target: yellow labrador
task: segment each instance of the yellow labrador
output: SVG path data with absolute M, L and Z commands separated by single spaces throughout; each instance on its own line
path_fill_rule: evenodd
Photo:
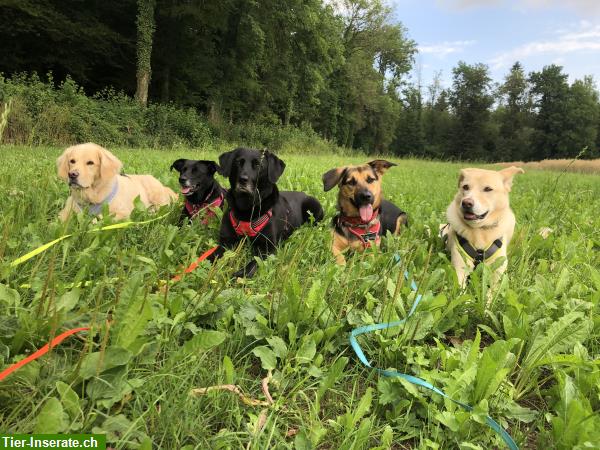
M 498 257 L 506 257 L 508 244 L 512 238 L 516 221 L 509 204 L 509 196 L 514 176 L 519 173 L 524 173 L 523 169 L 514 166 L 498 171 L 471 168 L 460 170 L 457 194 L 446 211 L 448 224 L 441 226 L 440 232 L 446 243 L 447 250 L 450 252 L 452 264 L 456 271 L 459 283 L 464 287 L 470 273 L 479 263 L 492 264 Z M 506 260 L 494 273 L 492 283 L 496 285 L 508 264 Z
M 100 213 L 104 204 L 108 204 L 110 213 L 117 219 L 128 218 L 134 207 L 134 201 L 137 196 L 146 207 L 157 207 L 169 204 L 177 199 L 177 195 L 170 189 L 162 185 L 157 179 L 150 175 L 119 175 L 123 164 L 111 152 L 94 143 L 86 143 L 67 148 L 57 160 L 57 166 L 58 176 L 69 184 L 70 190 L 70 195 L 66 202 L 65 206 L 59 215 L 60 220 L 65 221 L 72 212 L 79 212 L 87 208 L 90 213 L 96 215 Z

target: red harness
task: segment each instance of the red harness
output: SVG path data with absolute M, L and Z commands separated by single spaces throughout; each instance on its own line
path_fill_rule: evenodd
M 379 232 L 381 228 L 381 223 L 378 217 L 379 209 L 375 209 L 370 219 L 364 222 L 360 217 L 355 217 L 339 216 L 338 223 L 340 227 L 345 228 L 362 242 L 364 248 L 368 248 L 371 247 L 371 241 L 375 241 L 378 245 L 381 239 Z
M 254 221 L 239 221 L 234 215 L 232 210 L 229 215 L 231 224 L 234 229 L 235 233 L 239 236 L 245 236 L 254 237 L 258 235 L 265 227 L 270 221 L 273 214 L 271 208 L 267 212 Z
M 201 212 L 205 210 L 205 214 L 201 221 L 201 224 L 207 225 L 210 219 L 216 216 L 214 209 L 220 208 L 222 206 L 224 199 L 224 194 L 221 192 L 220 196 L 210 203 L 206 202 L 199 204 L 193 204 L 189 202 L 186 197 L 185 203 L 185 207 L 192 220 Z M 212 193 L 212 190 L 209 195 L 209 197 Z

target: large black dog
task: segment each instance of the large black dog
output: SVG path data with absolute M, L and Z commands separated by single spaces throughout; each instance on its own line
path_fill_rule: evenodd
M 224 248 L 233 248 L 243 239 L 247 237 L 251 242 L 253 254 L 262 258 L 275 251 L 278 244 L 289 237 L 294 230 L 309 220 L 311 214 L 316 223 L 323 218 L 323 210 L 318 200 L 301 192 L 279 191 L 276 184 L 285 169 L 285 163 L 275 155 L 266 150 L 262 151 L 248 148 L 238 148 L 219 156 L 219 173 L 229 178 L 231 188 L 227 195 L 228 208 L 225 212 L 221 224 L 219 242 L 219 250 L 215 252 L 213 259 L 223 253 Z M 234 277 L 252 277 L 257 269 L 257 261 L 253 258 L 246 266 L 235 273 Z
M 214 161 L 200 160 L 179 159 L 174 161 L 171 167 L 179 172 L 179 181 L 181 192 L 185 197 L 185 203 L 179 219 L 180 227 L 188 219 L 194 219 L 197 215 L 201 215 L 201 224 L 207 224 L 211 217 L 215 216 L 213 209 L 224 207 L 224 198 L 227 191 L 215 180 L 214 175 L 218 171 L 218 166 Z

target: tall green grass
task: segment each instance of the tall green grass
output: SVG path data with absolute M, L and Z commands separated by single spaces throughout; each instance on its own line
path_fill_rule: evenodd
M 115 448 L 292 448 L 296 449 L 423 448 L 503 448 L 502 440 L 482 422 L 488 413 L 506 427 L 522 448 L 600 448 L 599 302 L 600 298 L 600 179 L 596 176 L 532 171 L 516 178 L 511 200 L 519 224 L 509 250 L 508 273 L 490 306 L 486 309 L 488 272 L 483 267 L 473 275 L 468 289 L 462 293 L 436 231 L 455 190 L 459 164 L 402 160 L 384 176 L 384 194 L 408 212 L 411 226 L 399 237 L 384 239 L 382 250 L 351 256 L 345 268 L 337 267 L 330 252 L 330 218 L 335 212 L 335 192 L 322 193 L 321 174 L 334 166 L 365 161 L 365 157 L 287 155 L 280 188 L 306 191 L 322 201 L 327 216 L 320 225 L 302 227 L 271 257 L 261 263 L 255 279 L 233 282 L 228 277 L 250 257 L 246 247 L 228 254 L 214 266 L 206 264 L 163 293 L 157 286 L 216 242 L 218 225 L 175 227 L 180 205 L 165 209 L 171 215 L 153 224 L 99 234 L 80 234 L 13 270 L 8 265 L 14 258 L 67 232 L 79 233 L 99 225 L 82 215 L 63 225 L 55 219 L 69 191 L 54 173 L 59 149 L 2 147 L 0 198 L 0 367 L 17 361 L 66 328 L 92 325 L 93 331 L 66 342 L 0 383 L 0 429 L 9 432 L 104 432 Z M 416 297 L 401 275 L 405 269 L 414 277 L 424 297 L 416 313 L 403 327 L 361 338 L 361 344 L 374 365 L 393 368 L 424 378 L 456 399 L 476 407 L 472 413 L 399 380 L 381 378 L 358 362 L 348 344 L 348 332 L 358 325 L 403 318 Z M 151 173 L 175 189 L 177 176 L 167 170 L 175 158 L 215 159 L 217 149 L 165 151 L 115 149 L 129 173 Z M 260 381 L 271 371 L 272 408 L 246 406 L 230 392 L 214 392 L 200 398 L 189 395 L 193 388 L 237 383 L 249 396 L 264 400 Z M 546 240 L 537 234 L 541 226 L 555 230 Z M 72 289 L 68 283 L 91 280 L 90 286 Z M 135 210 L 133 220 L 148 219 L 146 211 Z M 403 258 L 399 267 L 391 261 L 396 252 Z

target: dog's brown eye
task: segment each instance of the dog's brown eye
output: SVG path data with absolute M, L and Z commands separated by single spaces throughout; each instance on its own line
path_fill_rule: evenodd
M 73 159 L 72 158 L 69 162 L 72 164 L 74 164 L 76 161 Z
M 87 161 L 87 163 L 85 164 L 90 165 L 94 165 L 94 162 L 92 161 Z
M 375 180 L 374 178 L 370 177 L 369 176 L 366 180 L 368 184 L 370 184 L 374 182 Z
M 465 184 L 464 186 L 463 184 L 463 188 L 466 192 L 467 191 L 470 189 L 469 185 Z
M 485 193 L 486 192 L 490 192 L 494 190 L 490 187 L 488 186 L 484 188 Z
M 347 183 L 348 185 L 355 186 L 357 183 L 356 179 L 352 178 L 347 181 Z

